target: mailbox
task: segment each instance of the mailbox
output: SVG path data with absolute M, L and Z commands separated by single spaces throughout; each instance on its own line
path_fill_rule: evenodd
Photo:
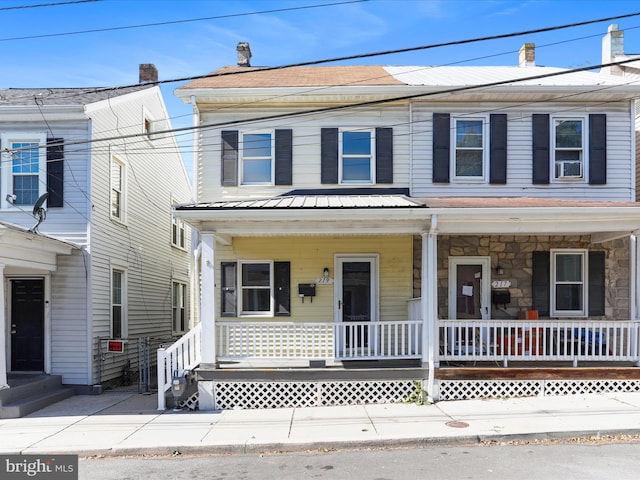
M 316 284 L 312 283 L 308 284 L 298 284 L 298 292 L 299 296 L 308 297 L 312 297 L 316 295 Z

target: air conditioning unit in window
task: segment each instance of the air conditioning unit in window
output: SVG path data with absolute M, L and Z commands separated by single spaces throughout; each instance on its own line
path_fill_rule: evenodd
M 582 166 L 582 161 L 561 161 L 556 163 L 556 178 L 561 179 L 574 179 L 583 177 Z

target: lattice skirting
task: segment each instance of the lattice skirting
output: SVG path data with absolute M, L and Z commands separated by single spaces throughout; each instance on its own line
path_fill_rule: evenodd
M 333 381 L 311 382 L 285 382 L 281 381 L 265 382 L 213 382 L 213 393 L 216 409 L 263 409 L 343 405 L 385 403 L 400 403 L 406 401 L 419 389 L 420 383 L 408 380 L 400 381 Z
M 455 400 L 497 398 L 506 398 L 540 396 L 553 396 L 598 393 L 625 392 L 640 392 L 640 380 L 496 380 L 440 380 L 438 386 L 438 400 Z

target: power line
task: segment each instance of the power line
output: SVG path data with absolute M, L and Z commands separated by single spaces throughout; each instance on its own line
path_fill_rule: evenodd
M 7 7 L 0 7 L 0 11 L 16 10 L 21 9 L 27 9 L 45 7 L 49 7 L 67 5 L 98 2 L 103 0 L 75 0 L 73 1 L 68 1 L 44 4 L 26 5 Z
M 132 29 L 187 23 L 209 20 L 213 20 L 238 17 L 253 15 L 301 10 L 358 3 L 367 2 L 371 0 L 349 0 L 340 2 L 276 9 L 252 12 L 248 12 L 190 19 L 178 20 L 125 26 L 115 27 L 109 27 L 71 32 L 66 32 L 26 36 L 4 38 L 0 39 L 0 42 L 6 42 L 10 41 L 45 38 L 94 33 Z M 96 1 L 94 0 L 83 0 L 86 1 Z

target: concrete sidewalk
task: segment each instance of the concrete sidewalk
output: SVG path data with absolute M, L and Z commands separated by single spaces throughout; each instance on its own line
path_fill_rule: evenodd
M 279 451 L 456 443 L 454 444 L 530 439 L 566 438 L 585 435 L 640 434 L 640 393 L 615 393 L 574 396 L 440 402 L 433 405 L 398 404 L 256 410 L 231 410 L 218 412 L 156 411 L 157 396 L 131 393 L 108 392 L 98 396 L 75 396 L 23 418 L 0 420 L 0 453 L 9 454 L 73 453 L 81 456 L 190 453 L 217 453 Z

